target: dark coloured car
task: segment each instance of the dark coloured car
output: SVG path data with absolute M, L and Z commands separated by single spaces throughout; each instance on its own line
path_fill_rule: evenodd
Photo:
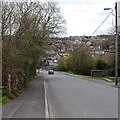
M 50 70 L 49 69 L 48 74 L 54 74 L 54 70 Z

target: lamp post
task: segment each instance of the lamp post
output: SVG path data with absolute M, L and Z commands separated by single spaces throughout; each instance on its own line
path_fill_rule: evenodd
M 118 27 L 117 22 L 118 24 L 117 16 L 118 12 L 117 14 L 117 1 L 115 4 L 115 84 L 117 87 L 118 83 Z M 109 10 L 113 8 L 111 8 L 104 8 L 104 10 Z
M 115 38 L 116 36 L 115 43 L 115 79 L 116 77 L 115 85 L 118 85 L 118 27 L 117 22 L 118 24 L 117 15 L 117 1 L 115 4 L 115 33 L 116 31 Z

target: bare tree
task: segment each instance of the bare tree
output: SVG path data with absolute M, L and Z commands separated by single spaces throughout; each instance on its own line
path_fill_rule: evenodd
M 44 2 L 46 3 L 38 2 L 4 2 L 2 6 L 2 29 L 3 49 L 3 72 L 6 73 L 10 73 L 13 69 L 13 71 L 20 70 L 24 71 L 26 75 L 34 73 L 38 63 L 40 56 L 42 56 L 44 49 L 47 49 L 47 45 L 50 38 L 54 36 L 57 36 L 64 33 L 65 31 L 65 20 L 64 20 L 59 7 L 56 2 Z

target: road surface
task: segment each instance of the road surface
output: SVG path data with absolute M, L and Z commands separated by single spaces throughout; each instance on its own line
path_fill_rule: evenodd
M 118 89 L 107 84 L 104 85 L 104 84 L 93 82 L 94 81 L 90 82 L 89 80 L 81 79 L 78 76 L 74 75 L 67 75 L 63 73 L 59 72 L 55 72 L 55 75 L 48 75 L 46 71 L 44 71 L 43 74 L 46 84 L 48 102 L 49 104 L 49 111 L 50 117 L 61 118 L 118 118 Z
M 118 118 L 118 89 L 110 85 L 100 82 L 91 81 L 87 79 L 83 79 L 75 75 L 68 75 L 64 73 L 59 72 L 55 72 L 55 74 L 53 75 L 48 75 L 47 71 L 42 71 L 39 76 L 35 79 L 31 85 L 22 96 L 21 96 L 16 99 L 5 105 L 3 105 L 3 117 L 6 118 L 45 118 L 48 111 L 48 116 L 52 118 Z M 46 90 L 46 95 L 45 93 Z

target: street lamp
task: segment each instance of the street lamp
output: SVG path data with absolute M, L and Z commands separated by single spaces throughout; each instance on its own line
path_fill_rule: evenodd
M 112 27 L 113 25 L 113 16 L 115 16 L 112 11 L 113 11 L 112 8 L 104 8 L 104 10 L 111 10 L 112 14 Z
M 111 8 L 104 8 L 104 10 L 109 10 L 113 8 Z
M 115 76 L 116 82 L 115 80 L 115 85 L 118 85 L 118 27 L 117 22 L 118 24 L 117 15 L 117 1 L 115 4 Z M 104 8 L 104 10 L 109 10 L 113 8 L 111 8 Z

